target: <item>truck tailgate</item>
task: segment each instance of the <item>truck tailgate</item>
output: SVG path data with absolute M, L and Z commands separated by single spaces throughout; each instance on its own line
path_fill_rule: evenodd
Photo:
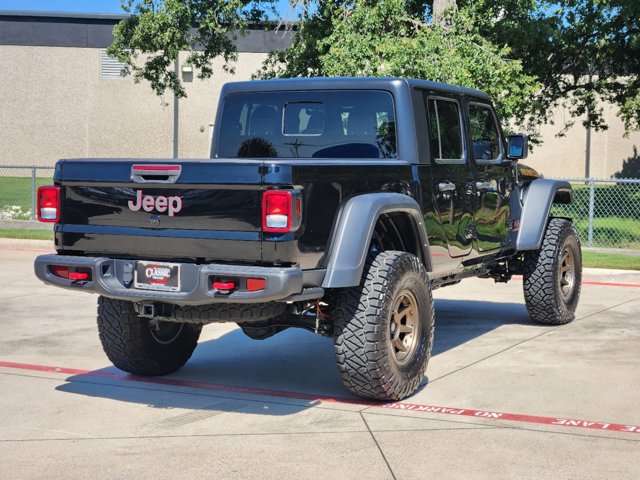
M 133 159 L 81 160 L 59 161 L 54 179 L 56 184 L 62 187 L 62 217 L 55 230 L 56 250 L 67 253 L 102 254 L 126 256 L 130 258 L 175 259 L 207 261 L 261 262 L 261 216 L 262 162 L 258 160 L 226 161 L 204 160 L 147 160 Z

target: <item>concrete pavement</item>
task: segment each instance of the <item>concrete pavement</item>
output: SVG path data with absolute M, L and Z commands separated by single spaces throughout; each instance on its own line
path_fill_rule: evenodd
M 100 348 L 95 321 L 96 296 L 45 287 L 33 277 L 32 262 L 38 250 L 50 250 L 45 242 L 0 243 L 0 393 L 0 478 L 335 478 L 400 479 L 427 478 L 525 478 L 636 479 L 640 455 L 640 422 L 640 274 L 587 271 L 576 322 L 562 327 L 537 326 L 528 320 L 518 279 L 506 285 L 474 279 L 436 291 L 436 342 L 423 387 L 415 395 L 394 407 L 365 404 L 345 393 L 336 370 L 330 340 L 302 331 L 290 330 L 262 342 L 249 340 L 235 325 L 206 326 L 193 358 L 182 370 L 157 382 L 127 376 L 110 365 Z

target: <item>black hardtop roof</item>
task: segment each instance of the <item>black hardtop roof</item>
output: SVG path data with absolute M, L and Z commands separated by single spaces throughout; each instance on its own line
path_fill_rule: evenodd
M 392 77 L 313 77 L 309 78 L 301 78 L 258 80 L 231 82 L 224 85 L 223 94 L 230 94 L 250 91 L 255 92 L 290 90 L 309 90 L 356 89 L 377 89 L 396 90 L 404 88 L 421 88 L 443 92 L 476 97 L 491 100 L 487 94 L 479 90 L 448 84 L 423 80 Z

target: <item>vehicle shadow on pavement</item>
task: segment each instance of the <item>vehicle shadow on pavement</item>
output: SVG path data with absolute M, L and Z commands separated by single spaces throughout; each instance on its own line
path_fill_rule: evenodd
M 437 299 L 435 303 L 436 319 L 435 337 L 432 355 L 436 356 L 461 345 L 505 325 L 522 325 L 533 329 L 542 328 L 530 320 L 524 304 L 512 303 L 503 303 L 484 301 Z
M 69 377 L 66 384 L 56 388 L 62 392 L 143 404 L 158 408 L 176 408 L 274 415 L 289 415 L 313 406 L 323 401 L 334 399 L 341 403 L 368 404 L 350 394 L 343 388 L 335 363 L 332 341 L 302 330 L 290 329 L 263 341 L 250 340 L 238 327 L 216 339 L 202 342 L 197 348 L 192 358 L 179 372 L 159 379 L 134 377 L 112 367 Z M 481 336 L 501 326 L 519 324 L 533 329 L 540 328 L 530 322 L 525 308 L 522 304 L 455 300 L 436 300 L 436 331 L 433 352 L 436 356 Z M 419 391 L 429 387 L 426 377 Z M 260 401 L 261 395 L 269 397 L 269 401 Z

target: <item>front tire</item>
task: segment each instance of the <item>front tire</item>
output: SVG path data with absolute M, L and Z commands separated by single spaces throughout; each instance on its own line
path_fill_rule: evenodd
M 582 260 L 579 240 L 575 228 L 569 220 L 557 218 L 552 218 L 548 224 L 540 250 L 525 253 L 524 267 L 524 293 L 526 306 L 531 319 L 538 323 L 548 325 L 559 325 L 569 323 L 574 319 L 580 293 L 582 276 Z
M 97 320 L 100 340 L 107 357 L 117 368 L 133 374 L 145 376 L 157 376 L 169 374 L 181 368 L 191 356 L 196 346 L 201 330 L 201 326 L 191 324 L 170 322 L 150 322 L 149 319 L 139 317 L 135 311 L 132 303 L 100 296 L 98 300 L 98 313 Z
M 414 392 L 422 380 L 432 351 L 434 328 L 434 309 L 429 280 L 426 271 L 418 258 L 408 253 L 396 251 L 384 251 L 372 256 L 367 263 L 359 286 L 339 290 L 335 296 L 334 321 L 334 343 L 337 363 L 344 385 L 357 396 L 379 400 L 401 400 Z

